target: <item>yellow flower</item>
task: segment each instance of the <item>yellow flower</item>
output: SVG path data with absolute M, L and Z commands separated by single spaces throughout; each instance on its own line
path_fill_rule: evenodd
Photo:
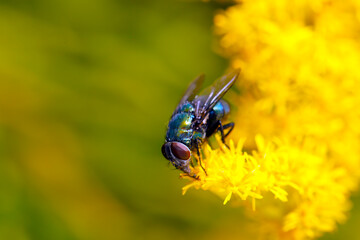
M 360 5 L 358 1 L 300 0 L 291 1 L 283 0 L 268 1 L 264 0 L 251 0 L 231 7 L 215 16 L 215 30 L 220 38 L 221 53 L 230 60 L 231 68 L 242 68 L 242 75 L 237 84 L 242 93 L 232 98 L 231 103 L 237 106 L 237 111 L 232 116 L 235 123 L 235 128 L 229 139 L 230 150 L 223 146 L 218 149 L 212 149 L 208 146 L 204 146 L 205 159 L 204 164 L 207 175 L 197 165 L 193 170 L 199 174 L 199 180 L 192 180 L 183 190 L 184 192 L 191 187 L 211 191 L 223 198 L 224 204 L 231 202 L 235 207 L 241 203 L 247 210 L 248 215 L 259 220 L 262 228 L 266 228 L 266 221 L 271 218 L 279 228 L 272 228 L 272 234 L 281 239 L 312 239 L 334 230 L 337 224 L 344 222 L 351 205 L 349 198 L 352 192 L 358 188 L 360 176 L 360 124 L 360 70 Z
M 323 232 L 334 231 L 337 222 L 343 222 L 346 218 L 345 212 L 349 210 L 350 204 L 348 199 L 352 185 L 348 180 L 347 170 L 340 166 L 335 166 L 325 161 L 326 157 L 324 149 L 316 145 L 314 141 L 303 141 L 293 146 L 277 139 L 267 143 L 259 134 L 256 138 L 257 150 L 249 154 L 243 151 L 243 145 L 244 141 L 240 140 L 236 147 L 231 139 L 229 149 L 223 145 L 218 149 L 212 149 L 207 145 L 205 151 L 205 159 L 203 163 L 206 173 L 198 165 L 193 169 L 199 177 L 198 181 L 189 177 L 193 181 L 183 188 L 183 194 L 191 187 L 211 191 L 223 198 L 225 204 L 231 200 L 240 201 L 251 199 L 249 204 L 244 201 L 244 206 L 250 206 L 254 212 L 248 212 L 259 219 L 275 218 L 282 223 L 282 227 L 277 234 L 281 235 L 285 232 L 290 232 L 293 239 L 303 239 L 318 236 Z M 279 202 L 284 205 L 275 211 L 267 211 L 272 205 L 279 206 Z M 260 207 L 255 208 L 255 203 L 259 203 Z
M 263 198 L 262 191 L 269 191 L 273 193 L 275 197 L 282 201 L 287 201 L 287 193 L 283 187 L 290 186 L 297 188 L 294 183 L 289 180 L 288 172 L 286 171 L 288 166 L 287 159 L 280 159 L 273 155 L 269 146 L 260 154 L 250 155 L 242 151 L 243 145 L 243 141 L 239 142 L 237 146 L 234 146 L 234 142 L 230 139 L 230 145 L 229 149 L 223 145 L 221 149 L 212 150 L 207 144 L 206 159 L 204 165 L 206 173 L 197 165 L 194 170 L 200 178 L 183 188 L 184 194 L 189 187 L 201 188 L 205 190 L 210 190 L 225 198 L 224 205 L 234 196 L 238 196 L 240 200 L 245 200 L 249 197 L 254 200 Z M 262 142 L 261 137 L 258 137 L 258 141 Z M 277 167 L 281 165 L 281 170 Z

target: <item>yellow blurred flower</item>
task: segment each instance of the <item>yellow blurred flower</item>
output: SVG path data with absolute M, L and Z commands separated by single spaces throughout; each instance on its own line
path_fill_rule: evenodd
M 230 138 L 230 148 L 212 149 L 206 146 L 204 164 L 207 175 L 199 168 L 195 167 L 194 171 L 198 173 L 200 180 L 192 180 L 183 190 L 193 187 L 197 189 L 210 190 L 224 199 L 224 204 L 230 201 L 234 205 L 242 204 L 249 210 L 248 214 L 263 223 L 269 218 L 276 222 L 279 228 L 271 228 L 280 239 L 312 239 L 335 229 L 337 223 L 345 222 L 347 213 L 351 206 L 349 199 L 350 194 L 357 189 L 360 176 L 360 124 L 360 70 L 360 5 L 359 1 L 299 0 L 292 1 L 280 0 L 270 1 L 262 0 L 242 1 L 215 16 L 215 30 L 220 39 L 221 53 L 230 60 L 231 68 L 242 68 L 242 76 L 238 84 L 241 94 L 232 98 L 232 102 L 238 109 L 233 117 L 235 128 Z M 262 228 L 266 228 L 266 224 L 261 224 Z

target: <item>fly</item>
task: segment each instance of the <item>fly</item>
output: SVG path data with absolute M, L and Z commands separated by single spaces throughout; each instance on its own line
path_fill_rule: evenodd
M 196 174 L 191 172 L 190 167 L 192 153 L 197 153 L 200 166 L 204 169 L 201 163 L 200 147 L 213 133 L 220 131 L 222 143 L 225 143 L 225 137 L 234 129 L 234 123 L 232 122 L 223 125 L 222 121 L 229 114 L 230 110 L 229 104 L 225 101 L 222 98 L 235 82 L 239 75 L 240 70 L 236 70 L 219 78 L 211 85 L 198 94 L 204 79 L 204 75 L 198 76 L 188 87 L 171 117 L 168 125 L 165 142 L 162 146 L 162 153 L 176 168 L 181 170 L 185 173 L 192 177 L 197 178 Z M 227 130 L 226 134 L 223 132 Z

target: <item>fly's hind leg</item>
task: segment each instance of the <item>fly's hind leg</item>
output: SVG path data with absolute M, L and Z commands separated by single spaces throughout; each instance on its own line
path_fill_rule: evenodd
M 230 134 L 234 127 L 234 122 L 230 122 L 230 123 L 223 125 L 223 130 L 225 130 L 229 128 L 228 132 L 225 134 L 224 138 L 228 136 Z
M 225 137 L 227 137 L 233 129 L 234 127 L 234 122 L 231 122 L 227 124 L 223 125 L 222 124 L 220 120 L 219 122 L 219 126 L 218 131 L 220 131 L 221 135 L 221 139 L 223 143 L 228 149 L 229 147 L 225 142 Z M 229 129 L 227 133 L 225 134 L 224 135 L 224 130 L 227 130 L 225 129 Z

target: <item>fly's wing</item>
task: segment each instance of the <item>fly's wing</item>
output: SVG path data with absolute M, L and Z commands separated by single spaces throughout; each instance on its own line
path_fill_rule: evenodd
M 192 81 L 183 95 L 179 103 L 177 108 L 175 109 L 174 113 L 177 112 L 178 108 L 185 102 L 188 101 L 192 101 L 195 97 L 196 95 L 199 91 L 201 87 L 204 80 L 204 74 L 201 74 Z
M 195 106 L 195 115 L 197 119 L 201 121 L 206 117 L 209 112 L 231 87 L 235 82 L 239 75 L 240 71 L 239 69 L 234 71 L 217 79 L 212 85 L 205 89 L 197 96 L 194 98 L 193 102 Z
M 204 74 L 201 74 L 192 81 L 183 95 L 180 101 L 179 105 L 185 102 L 186 101 L 191 101 L 196 95 L 199 91 L 201 87 L 204 80 Z

